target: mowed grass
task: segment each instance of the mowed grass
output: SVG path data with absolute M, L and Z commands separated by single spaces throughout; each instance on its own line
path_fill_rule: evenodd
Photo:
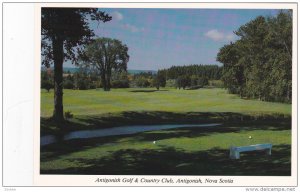
M 290 141 L 291 135 L 288 122 L 274 124 L 265 122 L 261 122 L 261 124 L 238 124 L 224 125 L 214 128 L 189 128 L 189 127 L 177 129 L 145 132 L 128 136 L 115 136 L 100 138 L 72 140 L 50 145 L 43 148 L 41 155 L 41 174 L 69 174 L 126 175 L 130 174 L 137 175 L 225 175 L 290 175 Z M 242 146 L 259 143 L 273 143 L 272 155 L 268 156 L 264 152 L 242 153 L 240 160 L 233 160 L 229 159 L 229 146 Z M 252 135 L 252 139 L 248 138 Z M 155 145 L 152 141 L 156 141 Z
M 225 89 L 210 89 L 188 90 L 164 89 L 160 91 L 155 91 L 155 89 L 137 89 L 132 88 L 128 89 L 112 89 L 111 91 L 107 92 L 101 90 L 64 90 L 64 111 L 70 111 L 75 115 L 95 115 L 128 111 L 157 111 L 180 112 L 226 112 L 249 113 L 270 113 L 291 114 L 291 105 L 289 104 L 266 102 L 255 100 L 247 100 L 239 98 L 237 95 L 228 94 Z M 49 93 L 42 89 L 41 94 L 41 117 L 50 117 L 53 112 L 53 90 Z
M 104 137 L 63 141 L 41 147 L 41 174 L 85 174 L 108 175 L 291 175 L 291 104 L 265 102 L 254 100 L 244 100 L 235 95 L 229 94 L 223 89 L 209 89 L 187 90 L 164 89 L 158 92 L 153 89 L 130 89 L 114 89 L 108 93 L 101 90 L 64 90 L 64 111 L 70 111 L 74 114 L 74 118 L 62 128 L 68 131 L 80 129 L 91 129 L 135 124 L 192 123 L 212 123 L 216 121 L 222 125 L 215 127 L 188 127 L 175 129 L 152 131 L 129 135 Z M 229 146 L 243 146 L 260 143 L 273 143 L 272 156 L 266 155 L 264 151 L 260 152 L 247 152 L 242 154 L 240 160 L 230 160 L 229 155 Z M 41 90 L 41 101 L 42 131 L 51 127 L 55 131 L 55 125 L 45 119 L 51 116 L 53 109 L 53 92 L 48 93 Z M 258 114 L 269 114 L 260 118 L 251 118 Z M 50 129 L 44 133 L 52 133 Z

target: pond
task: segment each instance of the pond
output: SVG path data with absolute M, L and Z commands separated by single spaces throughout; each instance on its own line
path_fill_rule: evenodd
M 149 131 L 161 130 L 178 128 L 193 127 L 212 127 L 217 126 L 222 124 L 213 123 L 209 123 L 211 124 L 174 124 L 152 125 L 140 125 L 122 126 L 109 128 L 90 130 L 85 130 L 75 131 L 68 133 L 63 136 L 63 140 L 79 139 L 84 138 L 89 138 L 102 137 L 109 136 L 122 135 L 126 135 Z M 42 146 L 54 143 L 58 141 L 57 137 L 53 135 L 47 135 L 41 137 L 41 141 L 40 142 L 41 146 Z

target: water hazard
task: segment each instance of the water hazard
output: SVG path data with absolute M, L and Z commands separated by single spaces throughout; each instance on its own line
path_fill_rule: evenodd
M 124 135 L 133 134 L 142 132 L 149 131 L 161 130 L 178 128 L 193 127 L 212 127 L 217 126 L 222 124 L 212 123 L 210 124 L 176 124 L 154 125 L 140 125 L 122 126 L 109 128 L 90 130 L 85 130 L 75 131 L 68 133 L 63 136 L 63 140 L 79 139 L 84 138 L 88 138 L 103 137 L 107 136 Z M 57 142 L 57 137 L 53 135 L 47 135 L 41 137 L 41 146 L 47 145 L 50 144 Z

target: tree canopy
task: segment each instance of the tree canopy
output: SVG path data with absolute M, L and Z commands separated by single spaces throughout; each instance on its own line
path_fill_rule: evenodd
M 101 83 L 105 91 L 109 91 L 111 87 L 111 80 L 112 72 L 121 72 L 127 70 L 127 64 L 129 60 L 128 47 L 120 41 L 116 39 L 106 38 L 98 38 L 92 43 L 87 46 L 85 50 L 85 56 L 84 63 L 91 68 L 96 69 L 99 73 L 101 77 Z
M 206 77 L 209 79 L 214 79 L 216 80 L 221 78 L 222 74 L 222 67 L 220 67 L 216 65 L 204 65 L 198 64 L 200 65 L 194 64 L 193 65 L 175 66 L 173 66 L 167 69 L 159 70 L 159 72 L 164 73 L 165 73 L 166 77 L 166 79 L 176 79 L 180 76 L 184 76 L 185 75 L 190 76 L 194 75 L 202 77 Z
M 53 116 L 56 121 L 60 122 L 64 120 L 63 111 L 63 75 L 62 77 L 63 69 L 63 62 L 69 59 L 73 63 L 77 64 L 77 58 L 81 55 L 84 45 L 91 41 L 94 34 L 93 30 L 89 26 L 90 21 L 101 21 L 106 22 L 112 19 L 111 17 L 95 8 L 54 8 L 48 7 L 46 8 L 42 8 L 41 14 L 41 31 L 42 39 L 41 43 L 42 49 L 42 64 L 48 67 L 52 64 L 54 64 L 54 109 Z
M 235 33 L 240 39 L 221 48 L 216 59 L 220 62 L 224 64 L 224 67 L 222 79 L 226 88 L 228 89 L 230 93 L 238 94 L 242 97 L 255 98 L 266 101 L 291 102 L 292 90 L 292 12 L 290 10 L 278 12 L 280 13 L 273 17 L 264 17 L 260 16 L 240 27 Z

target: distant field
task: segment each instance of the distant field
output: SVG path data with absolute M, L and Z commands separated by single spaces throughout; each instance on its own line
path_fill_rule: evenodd
M 272 113 L 291 114 L 291 105 L 289 104 L 266 102 L 255 100 L 247 100 L 239 98 L 237 95 L 227 94 L 226 90 L 222 89 L 210 89 L 188 90 L 164 89 L 160 91 L 155 91 L 155 89 L 147 88 L 131 88 L 127 89 L 113 89 L 109 92 L 105 92 L 100 89 L 98 90 L 64 90 L 64 95 L 63 99 L 64 107 L 64 111 L 70 111 L 75 115 L 95 115 L 107 113 L 111 113 L 129 111 L 156 111 L 179 112 L 225 112 L 248 113 Z M 53 110 L 53 89 L 49 93 L 42 89 L 41 94 L 41 117 L 51 117 Z

